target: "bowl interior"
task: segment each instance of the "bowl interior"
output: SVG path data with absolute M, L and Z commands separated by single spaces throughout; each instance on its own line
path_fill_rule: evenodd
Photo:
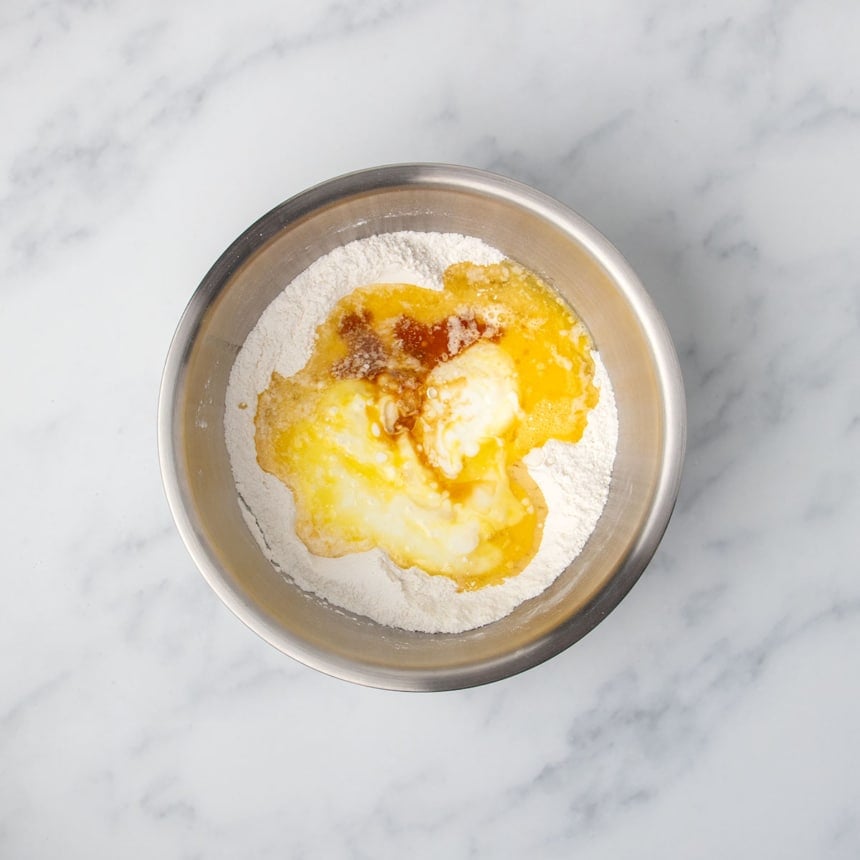
M 316 668 L 358 682 L 399 689 L 437 689 L 462 687 L 513 674 L 558 652 L 586 633 L 617 604 L 639 576 L 662 535 L 675 498 L 683 443 L 683 407 L 677 363 L 662 322 L 633 274 L 613 248 L 589 225 L 553 201 L 521 185 L 474 171 L 413 166 L 349 176 L 304 193 L 269 213 L 243 235 L 216 263 L 189 304 L 171 349 L 162 396 L 161 446 L 168 496 L 183 537 L 207 580 L 237 615 L 276 647 Z M 583 552 L 543 595 L 525 603 L 501 621 L 461 634 L 422 634 L 389 628 L 335 607 L 300 590 L 270 565 L 246 526 L 239 507 L 224 438 L 224 395 L 235 356 L 264 309 L 294 277 L 321 255 L 351 240 L 398 230 L 457 232 L 477 236 L 543 277 L 566 297 L 590 331 L 613 383 L 619 415 L 619 444 L 607 506 Z

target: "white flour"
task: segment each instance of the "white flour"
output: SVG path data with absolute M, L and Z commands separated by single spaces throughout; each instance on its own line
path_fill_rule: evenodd
M 478 627 L 508 615 L 520 603 L 543 592 L 581 551 L 605 506 L 617 442 L 618 424 L 613 392 L 599 355 L 595 352 L 595 384 L 600 390 L 599 404 L 589 413 L 586 431 L 577 445 L 550 441 L 524 458 L 530 473 L 544 494 L 548 509 L 541 546 L 525 571 L 501 584 L 459 594 L 452 579 L 428 575 L 418 569 L 402 570 L 378 550 L 333 559 L 313 556 L 294 533 L 295 508 L 291 491 L 275 477 L 262 471 L 256 460 L 254 416 L 258 394 L 267 387 L 274 369 L 287 378 L 302 369 L 312 350 L 316 330 L 336 302 L 359 286 L 376 283 L 412 283 L 441 290 L 443 270 L 460 260 L 483 264 L 501 261 L 504 255 L 477 239 L 454 234 L 399 232 L 355 241 L 322 257 L 301 274 L 268 306 L 237 356 L 228 384 L 225 419 L 226 442 L 246 522 L 271 562 L 300 587 L 346 609 L 393 627 L 431 632 L 458 632 Z

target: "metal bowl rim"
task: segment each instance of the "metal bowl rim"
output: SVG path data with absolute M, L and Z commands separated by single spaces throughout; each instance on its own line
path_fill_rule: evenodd
M 579 214 L 550 196 L 514 179 L 475 168 L 437 163 L 404 163 L 375 167 L 344 174 L 311 187 L 280 203 L 242 232 L 210 268 L 188 302 L 175 331 L 165 360 L 158 400 L 158 452 L 162 480 L 168 504 L 181 537 L 198 569 L 216 594 L 241 621 L 275 648 L 312 668 L 353 683 L 393 690 L 454 690 L 489 683 L 522 672 L 560 653 L 594 628 L 621 602 L 647 567 L 668 525 L 678 495 L 686 443 L 686 407 L 680 365 L 665 322 L 632 268 L 609 240 Z M 189 514 L 188 500 L 180 483 L 175 431 L 179 419 L 177 398 L 187 361 L 207 308 L 226 285 L 240 264 L 293 220 L 311 214 L 319 208 L 357 194 L 409 185 L 460 188 L 513 202 L 546 219 L 574 237 L 604 267 L 632 305 L 652 349 L 655 367 L 663 392 L 664 438 L 662 470 L 648 518 L 640 533 L 633 558 L 576 617 L 578 625 L 551 630 L 524 653 L 509 653 L 481 662 L 452 668 L 417 670 L 383 670 L 362 664 L 348 664 L 319 649 L 311 649 L 271 622 L 227 582 L 215 556 Z

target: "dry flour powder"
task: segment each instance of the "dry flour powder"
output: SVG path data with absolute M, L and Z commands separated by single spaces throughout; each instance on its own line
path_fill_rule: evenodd
M 336 605 L 389 626 L 429 632 L 461 632 L 500 619 L 524 601 L 543 592 L 581 551 L 605 506 L 617 444 L 618 424 L 612 386 L 599 356 L 595 351 L 595 384 L 600 390 L 599 404 L 589 413 L 587 430 L 577 444 L 550 441 L 524 458 L 529 472 L 542 491 L 548 507 L 541 546 L 525 571 L 501 584 L 459 593 L 453 581 L 443 576 L 431 576 L 417 569 L 402 570 L 378 550 L 335 558 L 313 556 L 295 534 L 295 507 L 290 489 L 260 468 L 256 460 L 254 414 L 258 394 L 267 388 L 273 370 L 288 378 L 302 369 L 312 351 L 316 328 L 325 320 L 335 302 L 358 287 L 378 283 L 411 283 L 442 290 L 442 276 L 448 265 L 465 260 L 482 265 L 501 261 L 504 255 L 475 238 L 446 233 L 397 232 L 355 241 L 325 255 L 292 281 L 266 309 L 240 351 L 232 369 L 227 392 L 225 420 L 226 443 L 246 523 L 273 565 L 302 588 Z

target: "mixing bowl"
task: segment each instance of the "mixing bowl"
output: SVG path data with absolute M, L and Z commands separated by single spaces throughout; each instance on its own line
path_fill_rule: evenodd
M 633 271 L 617 251 L 597 230 L 560 203 L 516 181 L 470 168 L 428 164 L 406 164 L 364 170 L 325 182 L 279 205 L 246 230 L 216 262 L 190 300 L 169 349 L 159 402 L 159 453 L 166 494 L 179 531 L 199 569 L 220 598 L 248 626 L 281 651 L 317 670 L 362 684 L 400 690 L 443 690 L 483 684 L 525 670 L 561 652 L 597 625 L 626 595 L 650 560 L 668 523 L 678 490 L 685 439 L 685 407 L 678 361 L 665 325 Z M 607 504 L 583 552 L 543 594 L 520 605 L 512 614 L 487 626 L 457 634 L 416 633 L 383 626 L 303 592 L 268 561 L 242 519 L 224 437 L 225 392 L 234 358 L 265 308 L 292 279 L 323 254 L 354 239 L 401 230 L 455 232 L 478 237 L 544 278 L 565 296 L 590 331 L 613 383 L 619 418 L 618 448 Z

